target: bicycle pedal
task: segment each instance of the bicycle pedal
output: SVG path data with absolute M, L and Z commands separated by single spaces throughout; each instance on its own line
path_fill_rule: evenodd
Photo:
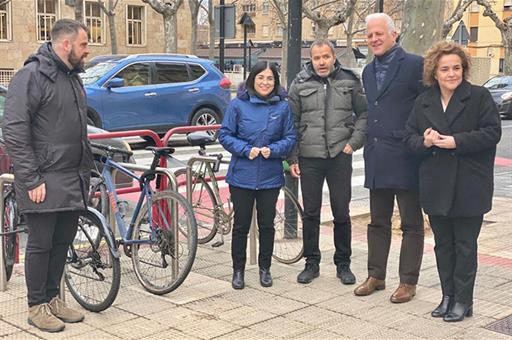
M 224 245 L 224 242 L 222 241 L 218 241 L 214 243 L 211 245 L 211 246 L 215 248 Z

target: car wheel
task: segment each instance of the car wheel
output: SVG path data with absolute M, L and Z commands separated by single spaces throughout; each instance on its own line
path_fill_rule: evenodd
M 191 123 L 191 125 L 196 126 L 206 126 L 211 125 L 220 124 L 220 120 L 219 116 L 213 109 L 207 108 L 202 108 L 195 112 L 195 113 L 192 118 Z M 215 131 L 211 131 L 212 135 Z
M 87 124 L 90 125 L 100 128 L 104 128 L 103 127 L 101 119 L 98 114 L 93 111 L 87 111 Z

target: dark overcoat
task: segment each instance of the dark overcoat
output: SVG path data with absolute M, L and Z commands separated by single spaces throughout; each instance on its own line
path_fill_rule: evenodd
M 407 146 L 422 157 L 419 173 L 420 179 L 420 201 L 427 214 L 432 215 L 455 217 L 467 217 L 483 215 L 491 209 L 493 190 L 493 175 L 496 146 L 501 136 L 501 124 L 497 108 L 488 90 L 480 86 L 474 86 L 464 80 L 455 91 L 444 113 L 441 103 L 439 86 L 434 86 L 417 98 L 413 112 L 407 123 Z M 456 144 L 456 149 L 442 149 L 434 146 L 428 149 L 423 143 L 423 132 L 430 127 L 442 134 L 453 136 Z
M 45 43 L 40 47 L 39 51 L 25 62 L 25 66 L 16 73 L 9 85 L 4 114 L 3 134 L 9 154 L 12 158 L 14 169 L 16 196 L 21 211 L 25 213 L 82 210 L 86 208 L 86 198 L 93 158 L 87 138 L 86 107 L 85 93 L 76 69 L 71 71 L 59 58 L 52 49 L 50 43 Z M 36 204 L 29 199 L 28 192 L 43 183 L 46 185 L 46 198 L 42 203 Z
M 371 189 L 417 189 L 418 183 L 417 173 L 418 167 L 418 159 L 408 151 L 403 141 L 405 134 L 405 124 L 411 112 L 416 97 L 425 89 L 422 83 L 423 57 L 407 53 L 399 46 L 385 76 L 384 83 L 380 90 L 377 90 L 375 71 L 375 59 L 363 69 L 363 83 L 368 103 L 368 116 L 366 134 L 366 141 L 364 147 L 365 175 L 365 187 Z

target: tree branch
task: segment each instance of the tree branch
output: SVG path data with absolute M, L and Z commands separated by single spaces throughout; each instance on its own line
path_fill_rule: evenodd
M 475 0 L 477 3 L 485 8 L 483 15 L 488 17 L 494 22 L 496 26 L 501 32 L 506 32 L 509 28 L 509 26 L 504 23 L 497 15 L 493 10 L 491 5 L 488 0 Z
M 446 38 L 448 34 L 451 30 L 455 22 L 456 22 L 460 21 L 464 14 L 464 13 L 469 6 L 475 0 L 459 0 L 458 3 L 451 16 L 444 22 L 442 30 L 442 38 Z

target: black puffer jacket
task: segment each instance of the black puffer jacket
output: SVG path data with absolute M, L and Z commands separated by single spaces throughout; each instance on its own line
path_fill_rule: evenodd
M 92 162 L 92 153 L 87 139 L 86 116 L 86 102 L 85 93 L 77 70 L 70 70 L 53 51 L 50 42 L 41 46 L 38 52 L 27 59 L 25 66 L 16 73 L 9 86 L 4 114 L 3 135 L 14 165 L 15 185 L 18 203 L 22 212 L 47 212 L 85 209 Z M 37 187 L 42 183 L 46 183 L 46 199 L 37 205 L 28 198 L 28 191 Z

